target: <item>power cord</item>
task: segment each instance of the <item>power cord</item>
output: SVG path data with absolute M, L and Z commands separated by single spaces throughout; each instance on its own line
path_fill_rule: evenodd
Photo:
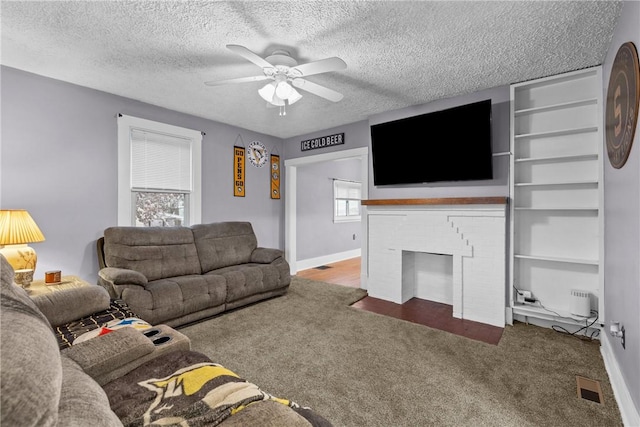
M 586 318 L 585 321 L 585 326 L 581 327 L 581 328 L 574 332 L 570 332 L 562 326 L 556 325 L 552 325 L 552 329 L 557 332 L 566 334 L 577 337 L 581 339 L 587 338 L 592 340 L 599 335 L 600 331 L 599 329 L 594 329 L 589 336 L 587 334 L 588 328 L 592 327 L 597 321 L 599 317 L 599 313 L 595 310 L 591 310 L 591 313 L 596 315 L 594 319 L 590 324 Z M 578 334 L 582 331 L 584 331 L 584 334 Z
M 587 333 L 588 329 L 594 325 L 599 318 L 599 314 L 597 310 L 590 310 L 590 313 L 593 315 L 594 319 L 590 324 L 588 318 L 585 318 L 585 325 L 576 331 L 572 332 L 561 326 L 557 325 L 552 325 L 551 327 L 554 331 L 582 339 L 586 338 L 592 340 L 599 335 L 600 331 L 599 329 L 594 329 L 589 336 Z M 545 307 L 539 299 L 534 301 L 543 309 L 551 313 L 560 318 L 576 321 L 576 319 L 572 317 L 563 316 L 556 312 Z M 524 294 L 514 286 L 513 287 L 517 294 L 524 295 Z M 580 334 L 583 330 L 584 334 Z
M 599 329 L 594 329 L 589 336 L 587 334 L 588 328 L 592 327 L 597 321 L 599 317 L 599 314 L 597 310 L 590 310 L 590 313 L 595 316 L 590 316 L 594 318 L 594 319 L 590 324 L 588 318 L 585 318 L 585 325 L 576 331 L 572 332 L 561 326 L 557 325 L 552 325 L 551 327 L 554 331 L 572 336 L 575 336 L 581 339 L 587 338 L 592 340 L 599 335 L 600 331 Z M 543 306 L 543 304 L 538 300 L 537 302 L 543 309 L 552 313 L 561 318 L 575 320 L 574 318 L 560 315 L 558 313 Z M 584 334 L 580 334 L 583 330 Z

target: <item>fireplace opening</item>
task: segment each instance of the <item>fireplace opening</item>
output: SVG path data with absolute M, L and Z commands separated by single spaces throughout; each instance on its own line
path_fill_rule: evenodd
M 453 255 L 411 251 L 402 251 L 402 270 L 403 290 L 406 290 L 408 296 L 450 305 L 453 305 Z

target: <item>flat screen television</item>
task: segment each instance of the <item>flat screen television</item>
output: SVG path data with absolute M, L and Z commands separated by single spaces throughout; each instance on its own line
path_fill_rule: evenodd
M 493 178 L 491 142 L 491 99 L 478 102 L 371 126 L 372 152 L 374 179 L 374 185 L 390 185 L 453 181 L 487 180 Z

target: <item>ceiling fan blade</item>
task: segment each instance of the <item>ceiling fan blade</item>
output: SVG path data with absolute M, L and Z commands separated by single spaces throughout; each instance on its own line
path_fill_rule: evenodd
M 304 64 L 298 65 L 292 68 L 299 71 L 303 76 L 307 76 L 316 74 L 344 69 L 347 67 L 346 63 L 341 59 L 336 57 L 333 57 Z
M 334 102 L 338 102 L 343 98 L 342 94 L 333 90 L 301 78 L 297 78 L 292 81 L 293 86 L 321 97 Z
M 262 68 L 274 68 L 274 66 L 264 59 L 253 52 L 244 46 L 238 45 L 229 44 L 225 46 L 233 52 L 252 62 Z
M 217 86 L 230 84 L 241 83 L 260 81 L 269 79 L 271 78 L 267 76 L 264 75 L 260 76 L 255 76 L 238 78 L 222 80 L 218 81 L 209 81 L 205 82 L 205 85 L 210 86 Z

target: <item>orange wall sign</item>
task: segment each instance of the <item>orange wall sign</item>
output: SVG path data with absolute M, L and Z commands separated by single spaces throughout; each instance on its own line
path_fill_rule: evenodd
M 273 155 L 272 153 L 271 158 L 271 199 L 280 199 L 280 159 L 278 155 Z

